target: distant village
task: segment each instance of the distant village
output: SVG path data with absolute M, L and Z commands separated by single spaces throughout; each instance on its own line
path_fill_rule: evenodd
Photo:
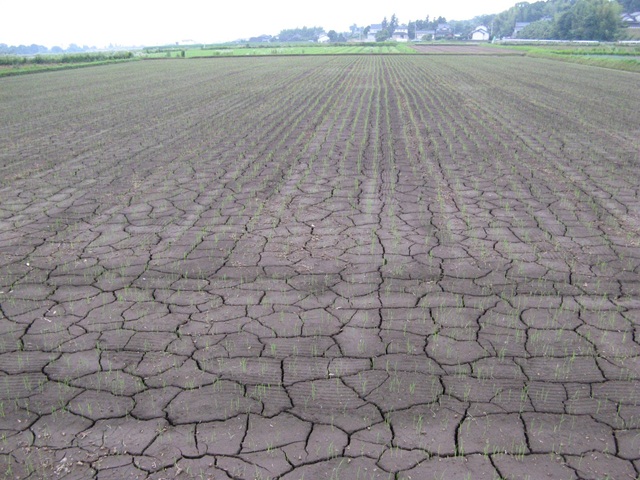
M 490 29 L 483 25 L 478 25 L 471 33 L 464 35 L 456 32 L 451 23 L 438 23 L 436 29 L 410 29 L 409 25 L 403 24 L 395 27 L 392 34 L 384 40 L 400 42 L 443 40 L 458 40 L 489 41 L 491 37 Z M 372 24 L 367 27 L 353 27 L 348 35 L 342 34 L 330 35 L 336 32 L 321 32 L 314 41 L 320 43 L 328 43 L 337 41 L 344 42 L 350 41 L 371 42 L 380 41 L 380 34 L 387 28 L 382 24 Z M 281 40 L 278 36 L 263 35 L 251 38 L 247 40 L 252 43 L 259 43 L 272 42 Z M 287 38 L 286 41 L 305 41 L 304 35 L 297 38 Z
M 531 21 L 513 21 L 505 31 L 504 21 L 500 28 L 494 28 L 493 19 L 499 18 L 494 15 L 475 18 L 475 23 L 455 21 L 449 22 L 444 21 L 440 22 L 431 22 L 431 28 L 416 28 L 423 22 L 419 21 L 406 24 L 395 25 L 390 29 L 388 24 L 372 24 L 366 27 L 352 26 L 349 32 L 337 33 L 333 31 L 326 32 L 321 28 L 310 28 L 287 30 L 276 36 L 266 35 L 240 40 L 252 43 L 261 43 L 283 41 L 311 41 L 319 43 L 346 42 L 374 42 L 378 41 L 413 42 L 445 40 L 458 40 L 484 42 L 489 41 L 494 38 L 510 39 L 523 38 L 537 38 L 529 35 L 537 30 L 528 28 L 552 23 L 554 18 L 547 16 L 543 16 Z M 640 31 L 640 11 L 620 14 L 620 28 L 632 31 Z M 380 35 L 389 29 L 391 35 Z M 480 23 L 483 21 L 490 22 L 487 24 Z M 310 33 L 316 33 L 310 37 Z
M 439 23 L 435 29 L 428 29 L 422 30 L 416 29 L 414 34 L 410 37 L 409 32 L 409 28 L 406 24 L 396 27 L 389 39 L 396 42 L 423 41 L 450 39 L 461 38 L 462 34 L 456 34 L 452 26 L 448 23 Z M 477 41 L 488 41 L 490 38 L 490 31 L 485 25 L 478 25 L 470 34 L 466 35 L 467 39 Z M 379 33 L 385 29 L 382 24 L 373 24 L 368 27 L 366 34 L 363 40 L 369 42 L 375 42 L 379 37 Z M 326 35 L 322 35 L 318 40 L 320 42 L 327 42 L 331 39 Z

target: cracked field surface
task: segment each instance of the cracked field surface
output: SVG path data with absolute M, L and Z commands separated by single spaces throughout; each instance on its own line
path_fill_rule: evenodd
M 0 470 L 2 478 L 195 479 L 637 479 L 640 466 L 640 75 L 520 57 L 345 56 L 141 62 L 0 79 Z
M 506 49 L 495 48 L 494 46 L 488 46 L 480 44 L 461 44 L 457 45 L 451 44 L 441 44 L 435 43 L 433 44 L 414 45 L 412 48 L 423 54 L 435 54 L 458 55 L 525 55 L 521 51 Z

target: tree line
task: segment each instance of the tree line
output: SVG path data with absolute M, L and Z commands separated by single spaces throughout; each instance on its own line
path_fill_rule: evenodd
M 115 52 L 91 52 L 64 54 L 60 55 L 50 54 L 39 54 L 32 56 L 21 56 L 10 54 L 0 55 L 0 65 L 8 65 L 17 66 L 31 64 L 73 64 L 99 62 L 130 59 L 134 56 L 132 52 L 126 51 L 119 51 Z
M 620 3 L 625 13 L 631 13 L 635 12 L 640 11 L 640 0 L 618 0 L 618 3 Z
M 0 43 L 0 55 L 27 55 L 50 54 L 61 54 L 65 53 L 70 54 L 74 54 L 86 52 L 96 52 L 98 47 L 85 45 L 81 46 L 72 43 L 66 49 L 56 45 L 50 48 L 45 46 L 36 44 L 26 45 L 9 45 L 4 43 Z M 114 46 L 110 44 L 108 50 L 115 50 Z
M 491 23 L 492 36 L 499 38 L 512 36 L 515 24 L 519 22 L 530 23 L 517 33 L 517 38 L 553 39 L 564 40 L 588 40 L 611 41 L 616 39 L 620 34 L 622 28 L 620 16 L 623 10 L 633 9 L 640 0 L 624 0 L 619 2 L 606 0 L 550 0 L 531 3 L 525 2 L 518 3 L 510 9 L 495 16 Z

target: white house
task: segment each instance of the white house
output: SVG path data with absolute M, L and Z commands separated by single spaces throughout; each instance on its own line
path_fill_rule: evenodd
M 330 37 L 324 34 L 318 37 L 318 43 L 329 43 L 330 41 Z
M 403 26 L 399 26 L 395 29 L 391 39 L 398 42 L 408 42 L 409 40 L 408 28 L 407 25 L 401 25 Z
M 366 41 L 369 42 L 375 42 L 376 40 L 376 34 L 381 31 L 383 30 L 382 24 L 371 24 L 369 28 Z
M 417 42 L 425 40 L 430 40 L 434 37 L 435 33 L 435 30 L 416 30 L 415 33 L 415 41 Z
M 481 25 L 477 27 L 471 32 L 470 36 L 471 40 L 476 41 L 488 41 L 490 38 L 490 33 L 487 27 Z

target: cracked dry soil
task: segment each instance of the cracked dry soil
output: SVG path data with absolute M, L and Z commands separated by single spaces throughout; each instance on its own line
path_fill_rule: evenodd
M 144 62 L 0 79 L 0 477 L 8 479 L 160 479 L 164 478 L 261 479 L 636 479 L 640 468 L 640 242 L 640 129 L 640 79 L 639 75 L 521 57 L 349 56 Z

